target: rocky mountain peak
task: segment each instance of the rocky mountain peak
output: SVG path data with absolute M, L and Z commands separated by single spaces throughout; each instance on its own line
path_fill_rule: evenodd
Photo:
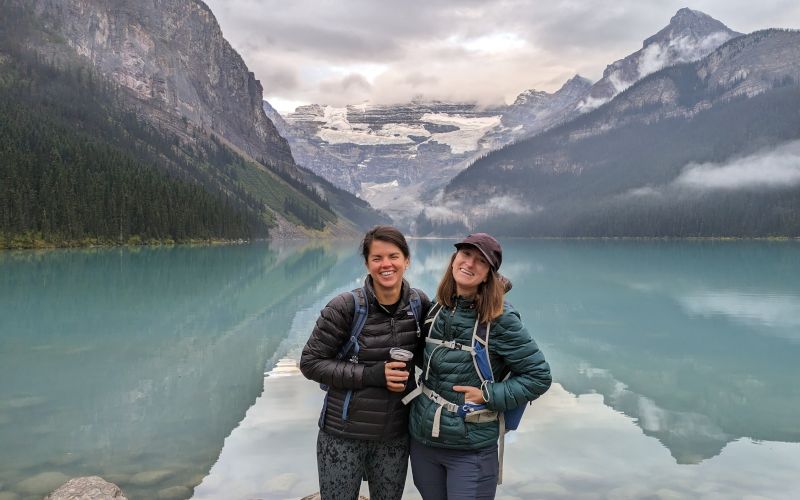
M 36 50 L 75 55 L 91 62 L 99 72 L 130 92 L 139 102 L 148 120 L 179 130 L 184 127 L 183 121 L 208 130 L 247 155 L 290 170 L 295 168 L 289 147 L 262 111 L 263 88 L 243 60 L 224 37 L 215 16 L 201 0 L 164 0 L 157 2 L 142 2 L 130 0 L 14 0 L 30 8 L 44 28 L 52 31 L 63 42 L 40 46 Z
M 575 76 L 565 82 L 560 89 L 555 92 L 555 94 L 578 95 L 578 94 L 583 95 L 587 93 L 593 84 L 592 81 L 578 74 L 575 75 Z
M 512 106 L 535 106 L 544 105 L 554 98 L 558 98 L 564 96 L 575 96 L 582 97 L 588 92 L 592 85 L 592 81 L 577 74 L 568 80 L 554 93 L 550 93 L 533 89 L 526 90 L 519 94 Z
M 727 39 L 741 34 L 730 29 L 726 25 L 703 12 L 686 8 L 682 8 L 671 18 L 669 24 L 664 28 L 654 35 L 645 40 L 643 44 L 645 48 L 652 44 L 658 43 L 663 44 L 669 44 L 675 40 L 682 38 L 689 39 L 697 41 L 715 35 L 718 37 L 725 35 Z
M 528 89 L 519 94 L 512 105 L 516 106 L 520 106 L 532 104 L 536 104 L 540 103 L 544 101 L 551 95 L 544 91 L 540 91 L 533 89 Z
M 677 64 L 696 61 L 707 55 L 730 39 L 740 35 L 717 20 L 699 11 L 683 8 L 674 15 L 666 27 L 644 41 L 642 49 L 610 64 L 604 71 L 603 78 L 594 84 L 587 97 L 580 102 L 577 109 L 579 113 L 589 111 L 605 103 L 640 79 L 663 68 Z

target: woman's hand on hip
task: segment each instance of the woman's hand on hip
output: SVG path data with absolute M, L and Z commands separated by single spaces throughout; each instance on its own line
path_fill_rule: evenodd
M 453 386 L 453 391 L 464 393 L 465 399 L 465 403 L 483 404 L 487 402 L 486 401 L 480 388 L 469 386 L 460 386 Z

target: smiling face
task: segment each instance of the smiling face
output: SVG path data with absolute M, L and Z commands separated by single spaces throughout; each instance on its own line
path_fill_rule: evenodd
M 477 248 L 470 246 L 463 246 L 457 252 L 452 264 L 452 272 L 456 285 L 457 294 L 464 297 L 473 297 L 477 292 L 479 285 L 486 280 L 490 271 L 490 267 L 484 256 Z
M 373 287 L 380 302 L 384 304 L 391 304 L 399 300 L 403 277 L 406 268 L 409 264 L 409 260 L 398 246 L 378 239 L 372 241 L 366 263 L 367 270 L 372 278 Z

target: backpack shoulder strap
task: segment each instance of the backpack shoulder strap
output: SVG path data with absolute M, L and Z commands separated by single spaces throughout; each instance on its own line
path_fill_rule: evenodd
M 429 336 L 430 330 L 438 314 L 442 308 L 442 304 L 438 302 L 434 302 L 431 306 L 423 323 L 422 328 L 422 335 L 427 338 Z
M 358 339 L 365 324 L 368 314 L 369 307 L 366 289 L 362 288 L 348 292 L 353 296 L 354 302 L 354 313 L 351 325 L 350 337 L 346 343 L 342 346 L 337 355 L 337 359 L 342 360 L 349 358 L 349 362 L 358 363 L 359 344 Z M 342 410 L 342 420 L 347 421 L 349 416 L 349 404 L 354 390 L 350 389 L 346 392 Z M 320 427 L 324 427 L 324 420 L 327 407 L 328 397 L 327 393 L 321 412 L 319 423 Z
M 415 320 L 416 326 L 416 332 L 418 338 L 421 335 L 420 318 L 422 306 L 421 299 L 419 293 L 416 288 L 411 288 L 410 293 L 410 308 Z
M 471 342 L 473 363 L 483 386 L 484 383 L 494 381 L 494 377 L 489 354 L 489 332 L 491 328 L 491 322 L 480 322 L 479 317 L 475 323 Z
M 488 382 L 494 382 L 494 376 L 489 354 L 489 345 L 491 325 L 491 320 L 483 323 L 476 319 L 471 343 L 473 352 L 473 361 L 477 372 L 482 383 Z M 511 306 L 508 302 L 504 300 L 504 307 Z
M 349 355 L 351 351 L 354 351 L 351 357 L 352 361 L 357 362 L 359 348 L 358 339 L 364 327 L 368 314 L 369 308 L 366 291 L 363 287 L 349 292 L 353 296 L 354 302 L 354 313 L 351 325 L 350 337 L 341 348 L 337 356 L 338 359 L 344 359 Z

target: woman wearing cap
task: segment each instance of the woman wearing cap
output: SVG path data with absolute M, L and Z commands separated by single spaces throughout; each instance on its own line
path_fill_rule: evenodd
M 397 348 L 414 351 L 419 342 L 421 321 L 430 307 L 429 299 L 421 291 L 411 288 L 404 278 L 404 273 L 410 263 L 410 251 L 404 236 L 395 227 L 377 226 L 366 233 L 362 241 L 361 252 L 368 272 L 363 287 L 334 297 L 322 310 L 310 337 L 302 352 L 300 368 L 305 377 L 326 385 L 327 393 L 320 417 L 317 445 L 317 460 L 321 499 L 326 500 L 353 500 L 357 499 L 363 476 L 369 482 L 370 497 L 375 500 L 401 499 L 406 479 L 409 449 L 408 428 L 408 408 L 402 404 L 402 396 L 414 387 L 413 381 L 406 384 L 408 377 L 404 362 L 394 361 L 388 362 L 390 349 Z M 363 322 L 355 343 L 349 341 L 355 335 L 353 326 L 359 317 Z
M 501 431 L 500 414 L 535 399 L 546 391 L 552 382 L 549 367 L 543 355 L 523 325 L 516 310 L 504 301 L 505 281 L 498 273 L 502 260 L 502 248 L 493 237 L 485 233 L 475 233 L 455 244 L 456 249 L 438 286 L 436 303 L 425 322 L 431 326 L 425 344 L 420 387 L 407 399 L 413 398 L 410 418 L 411 460 L 414 483 L 425 500 L 493 498 L 501 473 L 498 454 L 498 441 Z M 493 380 L 482 380 L 471 352 L 477 322 L 488 323 L 488 350 Z M 464 408 L 465 402 L 469 408 L 482 408 L 479 412 L 466 416 L 455 408 Z

